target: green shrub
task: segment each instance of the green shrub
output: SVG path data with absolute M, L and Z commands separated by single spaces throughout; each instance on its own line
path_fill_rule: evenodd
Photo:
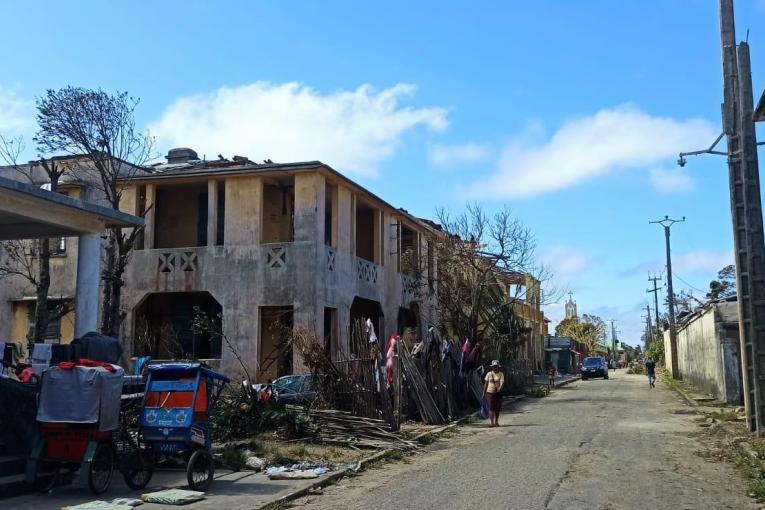
M 250 438 L 264 431 L 279 431 L 289 438 L 298 438 L 306 435 L 312 422 L 308 410 L 293 410 L 277 404 L 252 404 L 243 392 L 235 390 L 230 390 L 221 396 L 217 406 L 210 419 L 214 440 L 219 441 Z
M 645 355 L 646 359 L 650 359 L 654 360 L 658 364 L 663 363 L 665 354 L 664 343 L 663 339 L 659 338 L 659 339 L 653 341 L 647 349 L 646 348 Z

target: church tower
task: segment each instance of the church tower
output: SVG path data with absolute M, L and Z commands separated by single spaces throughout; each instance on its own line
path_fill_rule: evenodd
M 577 310 L 577 306 L 575 301 L 573 300 L 571 291 L 569 294 L 569 300 L 565 304 L 565 318 L 578 317 Z

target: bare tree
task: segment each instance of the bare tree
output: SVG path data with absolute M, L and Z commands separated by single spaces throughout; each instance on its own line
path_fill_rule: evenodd
M 438 219 L 446 233 L 435 241 L 438 260 L 438 307 L 442 330 L 448 331 L 462 339 L 468 338 L 475 342 L 485 342 L 495 355 L 502 357 L 512 356 L 529 338 L 529 332 L 515 312 L 514 306 L 526 298 L 527 285 L 515 285 L 530 276 L 538 281 L 548 279 L 548 271 L 536 264 L 535 255 L 536 242 L 532 233 L 507 207 L 489 215 L 480 205 L 472 204 L 462 213 L 455 216 L 442 209 L 436 212 Z
M 49 153 L 65 153 L 82 158 L 81 162 L 72 166 L 71 171 L 80 179 L 91 186 L 100 196 L 94 198 L 102 200 L 114 210 L 119 210 L 122 196 L 121 180 L 141 171 L 144 164 L 152 157 L 153 139 L 136 128 L 134 114 L 139 101 L 124 92 L 110 94 L 101 90 L 93 90 L 69 86 L 58 90 L 48 90 L 45 95 L 37 100 L 37 121 L 39 129 L 34 139 L 41 151 Z M 139 234 L 139 229 L 127 229 L 113 228 L 108 231 L 102 272 L 103 288 L 103 299 L 101 329 L 103 333 L 116 336 L 125 314 L 121 307 L 121 293 L 129 254 Z
M 32 343 L 44 342 L 49 322 L 60 318 L 71 310 L 71 306 L 61 299 L 49 303 L 50 277 L 51 239 L 44 238 L 34 241 L 8 241 L 0 244 L 0 250 L 5 251 L 5 261 L 0 266 L 0 278 L 10 276 L 19 276 L 26 280 L 35 290 L 35 309 L 32 336 L 28 340 Z M 24 149 L 23 139 L 19 138 L 7 139 L 0 135 L 0 159 L 10 167 L 20 177 L 34 185 L 40 184 L 35 176 L 40 173 L 51 192 L 57 192 L 59 181 L 67 171 L 67 166 L 60 161 L 42 158 L 25 165 L 18 164 L 19 157 Z M 52 241 L 58 244 L 60 240 L 56 239 Z

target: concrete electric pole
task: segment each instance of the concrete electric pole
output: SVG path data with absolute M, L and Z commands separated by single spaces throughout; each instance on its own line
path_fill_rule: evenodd
M 653 340 L 653 328 L 651 322 L 650 304 L 646 304 L 646 313 L 647 313 L 646 317 L 647 321 L 648 333 L 647 339 L 649 342 Z
M 651 224 L 659 224 L 663 226 L 665 234 L 666 254 L 667 284 L 668 306 L 671 366 L 672 378 L 679 379 L 679 369 L 677 355 L 677 347 L 675 321 L 675 312 L 673 286 L 671 260 L 670 235 L 670 229 L 673 224 L 686 221 L 684 216 L 681 220 L 670 219 L 667 215 L 663 220 L 650 221 Z
M 736 46 L 733 0 L 719 0 L 723 82 L 723 96 L 722 115 L 723 131 L 708 149 L 680 154 L 678 165 L 685 166 L 687 155 L 712 154 L 727 156 L 731 213 L 733 230 L 737 291 L 744 397 L 748 429 L 762 434 L 765 430 L 765 319 L 765 272 L 763 266 L 765 251 L 756 136 L 754 122 L 765 120 L 765 104 L 762 98 L 755 113 L 753 106 L 751 67 L 748 42 L 743 42 Z M 723 137 L 726 137 L 727 153 L 713 150 Z
M 659 311 L 658 300 L 658 296 L 659 288 L 657 282 L 662 280 L 661 277 L 653 276 L 647 279 L 653 283 L 653 288 L 646 291 L 648 293 L 654 293 L 655 309 L 654 308 L 655 316 L 655 325 L 658 332 L 660 329 Z
M 753 96 L 749 49 L 748 42 L 743 42 L 736 48 L 733 0 L 720 0 L 720 15 L 724 86 L 723 129 L 727 142 L 731 208 L 734 237 L 742 369 L 746 412 L 749 430 L 761 433 L 765 430 L 765 391 L 762 371 L 765 367 L 765 273 L 762 268 L 765 258 L 756 135 L 753 116 Z

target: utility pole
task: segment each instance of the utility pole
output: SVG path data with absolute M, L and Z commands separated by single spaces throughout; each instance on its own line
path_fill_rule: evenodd
M 646 316 L 648 331 L 648 340 L 651 341 L 653 340 L 653 328 L 651 322 L 650 304 L 646 304 Z
M 612 349 L 612 356 L 616 355 L 615 354 L 616 348 L 616 330 L 614 325 L 615 321 L 614 319 L 610 320 L 612 333 L 611 337 Z
M 652 341 L 651 338 L 650 314 L 650 310 L 647 310 L 647 315 L 641 315 L 641 316 L 645 321 L 645 332 L 646 338 L 645 345 L 647 349 Z
M 763 375 L 760 371 L 765 365 L 765 274 L 762 269 L 765 253 L 756 136 L 753 115 L 753 96 L 749 49 L 748 42 L 743 42 L 736 48 L 733 0 L 720 0 L 720 19 L 724 85 L 723 122 L 723 132 L 726 137 L 732 222 L 734 237 L 741 353 L 745 406 L 748 428 L 761 434 L 765 431 L 765 388 L 761 388 Z
M 667 215 L 663 220 L 650 221 L 649 224 L 659 224 L 663 226 L 665 234 L 666 254 L 667 282 L 668 308 L 671 366 L 672 377 L 679 380 L 679 368 L 677 356 L 677 347 L 675 323 L 675 312 L 672 276 L 670 238 L 670 229 L 673 224 L 686 221 L 684 216 L 681 220 L 670 219 Z
M 653 283 L 653 288 L 646 291 L 648 293 L 652 292 L 654 295 L 655 307 L 654 312 L 655 310 L 655 324 L 658 331 L 660 327 L 658 297 L 659 288 L 657 282 L 662 280 L 661 277 L 656 276 L 652 277 L 649 276 L 648 280 Z

